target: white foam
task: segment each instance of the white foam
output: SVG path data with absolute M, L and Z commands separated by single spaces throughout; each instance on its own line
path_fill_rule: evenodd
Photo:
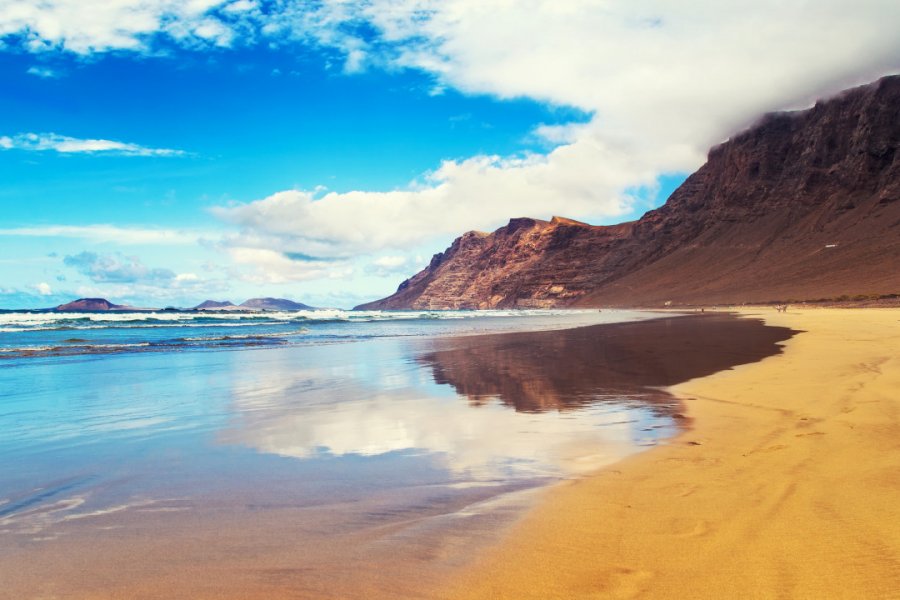
M 38 313 L 16 312 L 0 314 L 0 332 L 10 333 L 70 327 L 74 329 L 94 329 L 117 326 L 127 322 L 129 327 L 168 327 L 251 326 L 267 321 L 275 323 L 298 321 L 340 321 L 355 322 L 430 319 L 442 320 L 459 319 L 473 319 L 491 317 L 522 317 L 585 313 L 594 311 L 565 309 L 557 310 L 538 309 L 518 310 L 450 311 L 351 311 L 339 309 L 317 309 L 313 310 L 258 312 L 206 312 L 186 313 L 164 312 L 58 313 Z M 212 320 L 221 322 L 208 323 Z

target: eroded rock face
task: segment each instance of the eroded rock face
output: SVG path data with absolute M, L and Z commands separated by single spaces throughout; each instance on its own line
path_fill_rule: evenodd
M 707 163 L 685 181 L 659 210 L 650 211 L 638 221 L 612 226 L 593 226 L 557 217 L 552 220 L 516 219 L 491 234 L 470 231 L 433 259 L 429 267 L 403 283 L 394 295 L 359 308 L 470 308 L 687 304 L 759 302 L 900 293 L 900 76 L 894 76 L 842 93 L 807 110 L 766 115 L 757 124 L 710 151 Z

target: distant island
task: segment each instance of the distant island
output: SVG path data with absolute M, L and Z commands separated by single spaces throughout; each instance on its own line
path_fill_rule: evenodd
M 237 305 L 229 301 L 223 301 L 207 300 L 192 308 L 195 310 L 228 310 L 237 308 Z
M 57 306 L 54 310 L 62 312 L 89 312 L 112 311 L 123 311 L 134 310 L 134 307 L 123 305 L 117 305 L 103 298 L 83 298 Z
M 116 304 L 104 298 L 83 298 L 59 305 L 48 310 L 59 312 L 122 312 L 171 310 L 182 311 L 246 311 L 250 312 L 267 311 L 315 310 L 315 307 L 287 299 L 265 297 L 267 298 L 252 298 L 238 305 L 228 301 L 207 300 L 191 308 L 147 308 Z
M 313 307 L 286 299 L 276 298 L 253 298 L 242 303 L 240 307 L 248 309 L 270 311 L 293 310 L 301 310 L 312 309 Z

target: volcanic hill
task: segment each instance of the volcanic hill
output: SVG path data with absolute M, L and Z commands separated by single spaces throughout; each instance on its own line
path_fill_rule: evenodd
M 304 310 L 313 308 L 305 304 L 286 299 L 278 298 L 252 298 L 242 303 L 239 307 L 256 310 L 279 311 Z
M 526 218 L 514 219 L 493 233 L 469 232 L 456 239 L 446 251 L 435 255 L 427 268 L 402 283 L 394 295 L 356 308 L 363 309 L 422 309 L 582 306 L 650 306 L 809 300 L 900 295 L 900 76 L 890 76 L 819 102 L 808 110 L 772 113 L 709 152 L 707 163 L 687 179 L 661 207 L 632 222 L 600 227 L 558 217 L 548 221 Z
M 236 308 L 236 305 L 229 301 L 204 300 L 205 301 L 193 307 L 193 310 L 226 310 Z
M 82 298 L 74 301 L 57 306 L 53 310 L 61 312 L 91 312 L 114 311 L 126 311 L 134 308 L 129 306 L 114 304 L 103 298 Z

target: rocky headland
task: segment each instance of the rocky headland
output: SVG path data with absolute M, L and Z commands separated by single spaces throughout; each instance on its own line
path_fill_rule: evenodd
M 753 126 L 710 150 L 706 164 L 689 177 L 662 206 L 636 221 L 610 226 L 595 226 L 557 216 L 549 221 L 519 217 L 492 233 L 471 231 L 456 239 L 447 250 L 434 256 L 427 268 L 402 283 L 392 296 L 356 307 L 360 309 L 428 309 L 587 306 L 637 306 L 729 304 L 895 297 L 900 293 L 900 127 L 900 76 L 891 76 L 822 101 L 807 110 L 767 114 Z

